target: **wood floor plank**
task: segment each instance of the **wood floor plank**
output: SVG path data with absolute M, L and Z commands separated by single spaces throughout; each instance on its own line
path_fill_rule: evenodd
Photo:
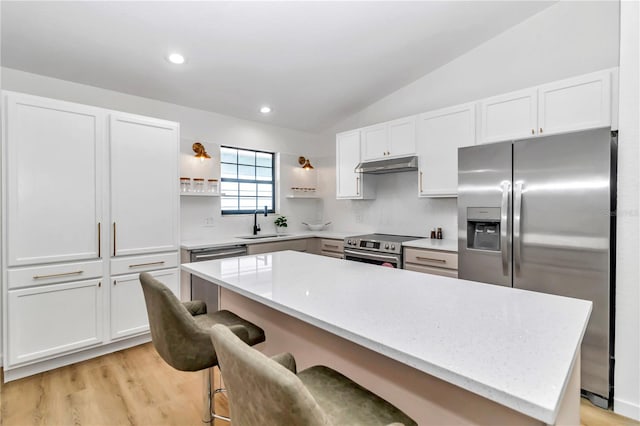
M 120 425 L 143 426 L 151 425 L 202 426 L 201 411 L 202 372 L 180 372 L 167 365 L 157 353 L 151 344 L 146 344 L 5 384 L 0 383 L 0 426 L 58 426 L 62 425 L 87 426 L 105 426 Z M 587 400 L 581 400 L 581 426 L 640 426 L 640 422 L 633 421 L 593 406 Z M 228 403 L 225 394 L 218 394 L 216 398 L 216 408 L 220 414 L 228 415 Z M 215 426 L 229 426 L 225 421 L 216 420 Z M 218 384 L 221 378 L 216 374 L 214 383 Z

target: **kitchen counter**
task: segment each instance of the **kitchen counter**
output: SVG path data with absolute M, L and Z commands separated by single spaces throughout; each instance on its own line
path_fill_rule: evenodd
M 350 236 L 356 235 L 358 233 L 351 233 L 336 231 L 302 231 L 298 232 L 271 237 L 252 239 L 233 237 L 225 237 L 202 240 L 189 240 L 181 242 L 181 248 L 187 250 L 192 250 L 206 248 L 219 248 L 237 245 L 250 245 L 270 242 L 291 240 L 307 238 L 312 238 L 343 239 Z
M 281 252 L 181 265 L 183 269 L 239 295 L 342 338 L 541 422 L 553 424 L 558 416 L 567 388 L 578 400 L 579 379 L 579 349 L 592 306 L 592 302 L 497 286 L 340 260 L 304 253 L 285 251 Z M 277 340 L 274 331 L 273 337 L 267 332 L 267 342 Z M 475 407 L 470 415 L 483 416 Z M 437 398 L 437 392 L 431 391 L 430 398 Z M 389 291 L 389 284 L 394 282 L 394 291 Z M 290 346 L 292 339 L 283 339 Z
M 426 249 L 454 252 L 458 251 L 458 239 L 442 239 L 440 240 L 436 239 L 424 238 L 401 243 L 403 247 Z

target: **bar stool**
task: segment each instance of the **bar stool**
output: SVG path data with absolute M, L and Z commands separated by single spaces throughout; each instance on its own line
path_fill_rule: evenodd
M 251 348 L 225 327 L 215 324 L 211 330 L 211 339 L 219 357 L 220 368 L 224 376 L 229 398 L 233 426 L 282 425 L 311 426 L 344 425 L 416 425 L 416 422 L 399 409 L 341 374 L 325 366 L 315 366 L 296 373 L 295 360 L 291 354 L 282 354 L 270 359 L 263 354 Z
M 170 289 L 148 273 L 141 273 L 140 278 L 145 300 L 153 345 L 165 362 L 179 371 L 204 371 L 203 414 L 203 422 L 210 423 L 216 418 L 230 421 L 227 417 L 216 414 L 214 394 L 223 391 L 219 389 L 212 390 L 212 380 L 213 370 L 218 364 L 218 358 L 210 337 L 210 330 L 215 325 L 223 326 L 248 345 L 252 346 L 265 341 L 265 332 L 254 324 L 241 318 L 229 311 L 224 310 L 208 313 L 206 304 L 201 301 L 180 302 Z

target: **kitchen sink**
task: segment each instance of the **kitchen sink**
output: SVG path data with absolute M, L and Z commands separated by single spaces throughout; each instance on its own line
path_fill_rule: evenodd
M 245 239 L 258 239 L 269 238 L 280 237 L 284 237 L 291 236 L 288 234 L 264 234 L 262 235 L 253 235 L 239 236 L 236 238 Z

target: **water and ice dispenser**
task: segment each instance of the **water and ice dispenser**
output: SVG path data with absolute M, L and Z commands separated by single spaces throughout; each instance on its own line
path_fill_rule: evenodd
M 467 210 L 467 248 L 472 249 L 495 251 L 500 251 L 500 208 L 487 208 L 469 207 Z

